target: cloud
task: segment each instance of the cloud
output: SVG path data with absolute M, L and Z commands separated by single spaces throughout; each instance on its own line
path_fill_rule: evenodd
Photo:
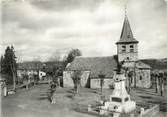
M 53 11 L 69 11 L 75 9 L 80 9 L 91 10 L 96 9 L 101 2 L 104 2 L 101 0 L 83 0 L 85 1 L 79 0 L 57 0 L 55 1 L 51 0 L 47 0 L 35 1 L 31 0 L 31 2 L 30 3 L 35 6 L 41 9 Z
M 29 0 L 29 2 L 15 2 L 2 4 L 2 35 L 3 39 L 2 44 L 12 44 L 18 52 L 22 59 L 26 61 L 29 60 L 34 60 L 34 58 L 42 58 L 42 60 L 46 60 L 53 59 L 56 54 L 63 56 L 69 49 L 74 48 L 79 48 L 82 52 L 84 56 L 111 56 L 116 54 L 116 47 L 115 42 L 119 40 L 124 18 L 124 6 L 127 1 L 121 0 L 103 0 L 105 1 L 97 0 L 88 0 L 84 1 L 80 0 L 63 0 L 36 2 L 38 1 Z M 166 32 L 167 28 L 167 6 L 163 0 L 147 0 L 143 1 L 133 0 L 129 0 L 127 3 L 128 8 L 127 9 L 129 20 L 135 37 L 139 42 L 139 58 L 154 58 L 167 57 L 166 50 L 167 52 L 167 42 L 166 40 L 167 36 Z

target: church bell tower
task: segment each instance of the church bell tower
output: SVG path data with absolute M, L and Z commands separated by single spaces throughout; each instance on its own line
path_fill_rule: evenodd
M 125 10 L 125 16 L 122 30 L 121 34 L 120 39 L 117 43 L 116 41 L 117 49 L 118 60 L 119 62 L 124 61 L 131 61 L 131 62 L 139 60 L 138 59 L 138 42 L 133 36 L 133 35 L 130 25 L 128 18 L 126 14 L 126 8 Z

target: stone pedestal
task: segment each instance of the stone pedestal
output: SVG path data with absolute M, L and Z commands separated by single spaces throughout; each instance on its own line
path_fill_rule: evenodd
M 103 111 L 102 111 L 104 114 L 106 109 L 108 112 L 123 113 L 128 113 L 133 111 L 133 109 L 134 111 L 136 107 L 136 103 L 133 101 L 131 101 L 130 96 L 127 92 L 125 86 L 125 82 L 126 78 L 125 78 L 124 74 L 115 74 L 114 77 L 114 85 L 115 85 L 112 95 L 110 95 L 110 101 L 104 103 L 104 106 L 101 106 L 102 110 L 105 110 Z

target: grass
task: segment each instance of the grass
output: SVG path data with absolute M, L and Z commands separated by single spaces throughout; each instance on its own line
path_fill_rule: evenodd
M 41 84 L 43 85 L 38 85 L 34 87 L 32 87 L 28 90 L 22 89 L 17 90 L 16 94 L 14 95 L 10 95 L 2 100 L 2 107 L 5 112 L 6 113 L 10 113 L 9 116 L 4 116 L 7 117 L 11 117 L 10 115 L 14 115 L 12 113 L 15 112 L 15 116 L 12 116 L 13 117 L 20 117 L 24 116 L 25 112 L 27 114 L 31 113 L 31 115 L 36 115 L 42 117 L 47 114 L 49 113 L 51 117 L 55 117 L 61 116 L 57 114 L 60 113 L 67 113 L 62 115 L 64 115 L 64 117 L 68 117 L 70 114 L 70 117 L 91 117 L 98 114 L 97 107 L 99 106 L 101 98 L 101 93 L 100 89 L 96 89 L 82 88 L 79 89 L 79 94 L 75 94 L 75 91 L 71 88 L 57 88 L 53 98 L 57 99 L 55 104 L 51 104 L 49 99 L 51 94 L 50 86 L 46 84 Z M 154 89 L 146 89 L 142 90 L 138 89 L 132 89 L 130 95 L 131 95 L 131 99 L 136 101 L 137 106 L 138 110 L 140 107 L 144 107 L 145 109 L 149 108 L 150 103 L 151 104 L 158 104 L 162 105 L 160 106 L 162 111 L 166 111 L 167 107 L 167 91 L 163 97 L 158 94 L 154 92 Z M 111 89 L 103 89 L 103 98 L 105 98 L 105 100 L 109 100 L 109 96 L 111 95 L 113 90 Z M 88 105 L 92 105 L 93 108 L 94 106 L 95 113 L 92 113 L 87 111 Z M 24 106 L 18 106 L 20 105 L 25 105 L 23 112 L 20 108 Z

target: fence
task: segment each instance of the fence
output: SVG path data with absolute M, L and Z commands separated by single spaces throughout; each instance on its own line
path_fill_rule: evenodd
M 153 108 L 148 109 L 142 113 L 142 117 L 150 117 L 154 116 L 159 113 L 159 109 L 160 111 L 159 106 L 160 105 L 156 105 L 152 107 Z

